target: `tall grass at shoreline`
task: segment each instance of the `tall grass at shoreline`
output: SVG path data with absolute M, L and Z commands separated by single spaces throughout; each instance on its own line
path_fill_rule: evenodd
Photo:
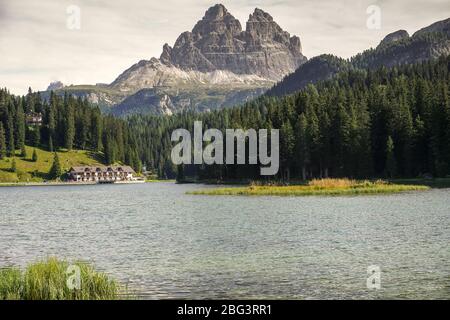
M 221 188 L 189 192 L 189 194 L 200 195 L 232 195 L 255 196 L 298 196 L 321 195 L 327 196 L 340 195 L 378 194 L 396 193 L 400 192 L 426 190 L 430 188 L 422 185 L 409 185 L 393 184 L 382 180 L 372 181 L 365 180 L 361 181 L 346 179 L 314 179 L 303 185 L 264 185 L 254 184 L 244 187 Z
M 109 278 L 106 274 L 95 271 L 91 265 L 83 262 L 77 262 L 72 264 L 80 267 L 81 289 L 70 289 L 67 283 L 68 275 L 66 272 L 71 263 L 54 258 L 50 258 L 46 260 L 30 264 L 23 270 L 13 267 L 4 268 L 0 269 L 0 300 L 111 300 L 118 299 L 121 289 L 118 283 L 114 280 Z

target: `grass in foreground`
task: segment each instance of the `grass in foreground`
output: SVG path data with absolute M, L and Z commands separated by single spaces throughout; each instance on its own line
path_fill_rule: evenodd
M 0 269 L 0 300 L 110 300 L 119 298 L 120 287 L 117 282 L 109 278 L 106 274 L 97 272 L 88 264 L 83 262 L 72 263 L 80 268 L 81 280 L 81 289 L 70 289 L 66 282 L 71 274 L 66 273 L 70 264 L 66 261 L 61 261 L 54 258 L 50 258 L 46 260 L 31 264 L 23 271 L 17 268 L 12 267 Z
M 189 192 L 189 194 L 202 195 L 232 195 L 255 196 L 297 196 L 326 195 L 331 196 L 336 195 L 382 194 L 403 192 L 410 191 L 426 190 L 430 187 L 419 185 L 402 185 L 389 183 L 381 180 L 373 181 L 359 181 L 347 179 L 315 179 L 304 185 L 293 185 L 289 186 L 271 185 L 252 185 L 245 187 L 222 188 Z

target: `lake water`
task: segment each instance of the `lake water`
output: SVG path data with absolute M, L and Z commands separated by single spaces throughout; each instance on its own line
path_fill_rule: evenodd
M 99 269 L 110 274 L 125 284 L 143 298 L 251 298 L 320 299 L 361 298 L 365 299 L 396 298 L 425 298 L 450 299 L 450 189 L 393 195 L 346 197 L 230 197 L 185 195 L 186 191 L 208 187 L 197 185 L 178 185 L 171 183 L 150 183 L 137 185 L 114 185 L 47 187 L 0 187 L 0 266 L 21 265 L 49 256 L 90 261 Z M 377 265 L 381 271 L 381 289 L 369 289 L 366 284 L 368 266 Z

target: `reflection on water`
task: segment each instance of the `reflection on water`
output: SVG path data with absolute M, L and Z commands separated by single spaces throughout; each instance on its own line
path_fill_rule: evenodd
M 266 298 L 311 299 L 362 298 L 366 299 L 389 298 L 450 298 L 450 189 L 395 195 L 347 197 L 217 197 L 185 195 L 186 191 L 206 186 L 154 183 L 156 184 L 50 187 L 0 188 L 0 265 L 21 265 L 48 256 L 91 261 L 99 269 L 109 273 L 146 298 Z M 381 267 L 381 290 L 368 290 L 366 286 L 367 268 L 370 264 Z

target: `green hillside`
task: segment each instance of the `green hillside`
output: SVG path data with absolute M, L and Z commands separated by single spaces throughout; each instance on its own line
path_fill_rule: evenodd
M 16 151 L 16 155 L 15 159 L 16 163 L 16 172 L 12 172 L 11 169 L 13 158 L 7 158 L 0 160 L 0 183 L 29 182 L 41 182 L 47 179 L 47 175 L 51 167 L 53 160 L 53 153 L 47 151 L 42 149 L 26 146 L 27 156 L 24 158 L 19 155 L 19 151 Z M 57 152 L 60 160 L 61 165 L 64 172 L 73 166 L 92 165 L 101 165 L 101 155 L 86 151 L 77 150 L 67 151 L 62 150 Z M 35 162 L 32 161 L 32 156 L 34 148 L 36 151 L 38 160 Z

